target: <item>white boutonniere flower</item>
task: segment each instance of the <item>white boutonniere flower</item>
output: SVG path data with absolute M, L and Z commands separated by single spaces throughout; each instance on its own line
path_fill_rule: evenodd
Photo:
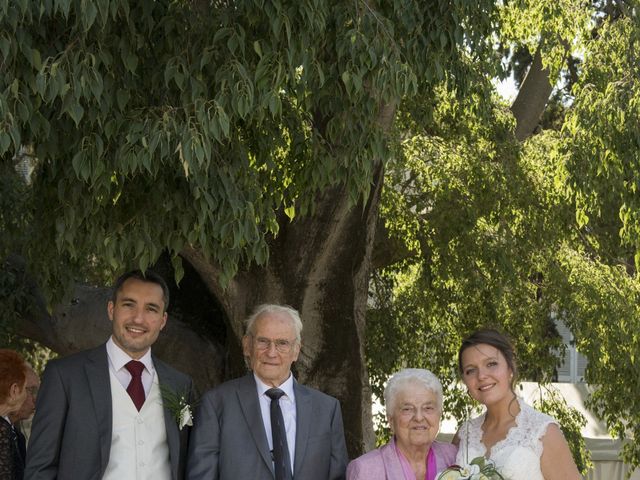
M 190 405 L 185 403 L 179 414 L 178 424 L 180 431 L 185 426 L 193 426 L 193 418 L 191 409 Z
M 193 411 L 194 405 L 189 403 L 187 400 L 188 396 L 187 392 L 182 393 L 178 393 L 168 388 L 161 385 L 161 389 L 163 405 L 171 414 L 178 426 L 179 430 L 181 430 L 186 426 L 193 426 Z

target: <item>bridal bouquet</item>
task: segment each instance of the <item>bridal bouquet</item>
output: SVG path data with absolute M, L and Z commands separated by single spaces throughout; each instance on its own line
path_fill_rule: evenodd
M 475 458 L 464 467 L 456 465 L 450 466 L 439 475 L 437 480 L 506 480 L 497 470 L 494 463 L 490 460 L 488 460 L 481 456 Z

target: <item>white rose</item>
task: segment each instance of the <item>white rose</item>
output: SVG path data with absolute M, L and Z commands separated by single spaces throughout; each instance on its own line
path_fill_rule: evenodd
M 193 423 L 192 414 L 189 405 L 185 405 L 180 412 L 179 417 L 179 428 L 181 431 L 183 427 L 187 425 L 192 427 Z
M 461 479 L 475 479 L 474 475 L 476 475 L 480 473 L 480 468 L 479 466 L 475 464 L 471 464 L 466 466 L 461 469 L 460 473 Z

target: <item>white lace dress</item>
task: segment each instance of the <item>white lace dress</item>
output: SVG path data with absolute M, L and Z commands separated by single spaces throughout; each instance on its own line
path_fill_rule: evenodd
M 542 439 L 549 424 L 557 422 L 553 418 L 534 409 L 518 398 L 521 411 L 515 419 L 516 425 L 511 428 L 504 439 L 496 443 L 491 450 L 489 458 L 494 461 L 499 472 L 508 480 L 544 480 L 540 465 L 540 458 L 543 450 Z M 464 423 L 458 433 L 460 439 L 459 448 L 456 459 L 456 464 L 465 465 L 469 461 L 480 456 L 486 456 L 486 448 L 482 441 L 483 432 L 481 428 L 485 419 L 485 413 Z M 465 452 L 468 444 L 468 453 Z

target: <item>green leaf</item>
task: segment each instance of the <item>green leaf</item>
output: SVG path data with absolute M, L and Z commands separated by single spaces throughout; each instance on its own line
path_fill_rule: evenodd
M 40 52 L 36 49 L 35 48 L 31 50 L 31 55 L 30 62 L 33 67 L 37 70 L 39 71 L 42 67 L 42 62 Z
M 341 76 L 342 81 L 347 88 L 350 88 L 351 82 L 351 76 L 349 72 L 348 71 L 344 71 Z
M 84 109 L 81 104 L 77 101 L 71 101 L 67 107 L 67 112 L 73 120 L 77 128 L 84 115 Z
M 54 6 L 56 10 L 60 12 L 65 19 L 68 19 L 71 5 L 71 0 L 55 0 L 54 2 Z
M 222 107 L 218 105 L 216 110 L 218 122 L 222 130 L 225 137 L 229 138 L 230 128 L 229 118 L 225 111 Z
M 211 61 L 213 54 L 213 53 L 212 49 L 208 48 L 206 48 L 202 53 L 201 59 L 200 62 L 200 70 L 204 69 L 204 67 L 209 65 Z
M 121 112 L 124 112 L 130 98 L 130 95 L 129 90 L 123 89 L 118 89 L 116 96 L 117 103 L 119 108 Z
M 138 56 L 134 53 L 130 51 L 126 50 L 123 54 L 122 59 L 127 70 L 132 73 L 135 73 L 139 61 Z
M 292 205 L 288 207 L 285 207 L 284 211 L 290 221 L 293 221 L 295 217 L 295 207 L 296 206 Z
M 0 37 L 0 53 L 1 53 L 4 60 L 6 60 L 9 55 L 10 51 L 10 41 L 3 35 L 1 36 Z
M 94 0 L 81 0 L 81 16 L 83 27 L 85 32 L 89 30 L 95 21 L 98 10 Z
M 171 259 L 172 266 L 174 270 L 174 277 L 175 283 L 179 285 L 185 274 L 184 268 L 182 260 L 180 256 L 176 254 L 176 255 L 172 256 Z
M 78 150 L 80 151 L 76 152 L 72 159 L 72 166 L 75 173 L 79 178 L 80 176 L 81 169 L 84 159 L 84 151 L 82 150 Z
M 10 137 L 7 133 L 3 132 L 0 132 L 0 155 L 6 153 L 10 145 L 11 141 Z
M 19 89 L 19 80 L 16 78 L 11 82 L 10 91 L 14 98 L 16 98 L 18 97 Z
M 260 57 L 262 57 L 262 51 L 259 40 L 257 40 L 253 42 L 253 47 L 256 54 Z

